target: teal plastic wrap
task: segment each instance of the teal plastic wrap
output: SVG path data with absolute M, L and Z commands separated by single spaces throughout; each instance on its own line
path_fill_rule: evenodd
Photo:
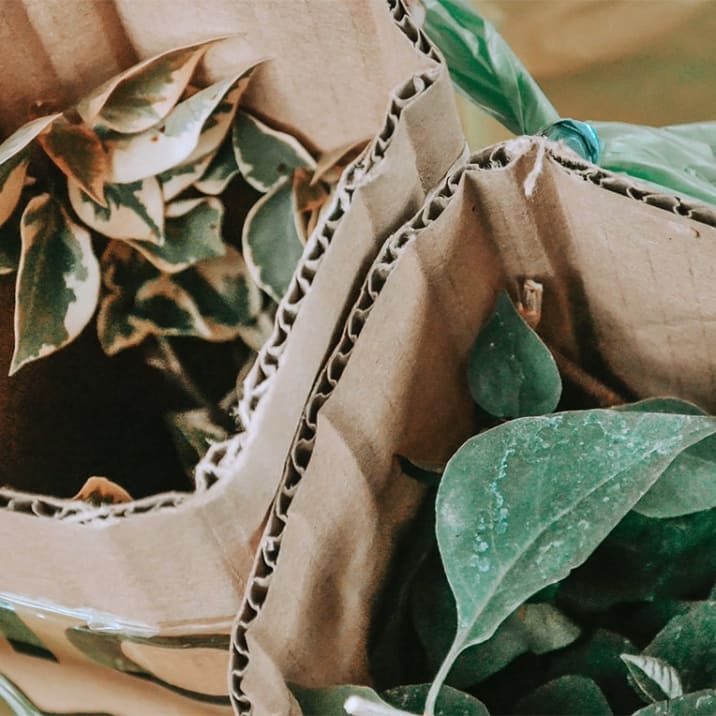
M 654 185 L 655 190 L 675 193 L 716 205 L 716 122 L 704 122 L 659 128 L 612 122 L 583 122 L 571 119 L 562 119 L 538 85 L 492 25 L 461 0 L 422 0 L 426 11 L 424 29 L 444 55 L 453 81 L 475 103 L 515 134 L 542 135 L 565 144 L 584 158 L 614 172 L 624 173 Z

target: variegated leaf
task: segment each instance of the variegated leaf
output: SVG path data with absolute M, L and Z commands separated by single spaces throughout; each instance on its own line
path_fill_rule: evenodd
M 132 314 L 136 294 L 144 284 L 159 277 L 160 272 L 126 243 L 115 241 L 109 243 L 101 258 L 102 277 L 105 289 L 97 319 L 97 331 L 101 346 L 107 355 L 113 355 L 125 349 L 140 344 L 151 332 L 151 326 L 145 321 Z
M 47 154 L 66 176 L 74 181 L 96 202 L 106 208 L 104 194 L 104 179 L 107 169 L 107 157 L 99 137 L 89 128 L 82 124 L 72 124 L 62 117 L 51 125 L 49 131 L 40 135 L 38 140 Z
M 28 160 L 23 152 L 12 157 L 0 166 L 0 226 L 4 225 L 13 213 L 16 207 L 21 195 L 27 171 L 28 164 Z
M 196 181 L 194 185 L 198 190 L 205 194 L 217 196 L 222 193 L 234 177 L 240 173 L 234 155 L 232 139 L 229 137 L 224 141 L 201 178 Z
M 293 198 L 293 189 L 291 180 L 287 179 L 262 198 L 252 207 L 244 223 L 242 234 L 242 250 L 251 275 L 259 286 L 278 303 L 286 291 L 302 253 L 303 247 L 296 226 Z
M 15 350 L 12 360 L 10 374 L 14 373 L 27 363 L 50 354 L 71 342 L 85 327 L 94 313 L 98 299 L 100 284 L 99 266 L 93 251 L 89 232 L 72 221 L 63 207 L 47 193 L 31 199 L 23 213 L 21 223 L 22 246 L 16 290 L 15 331 Z
M 271 335 L 274 327 L 274 319 L 272 314 L 266 310 L 258 313 L 253 322 L 245 324 L 239 328 L 238 334 L 241 339 L 248 347 L 257 352 L 262 348 Z
M 110 355 L 140 342 L 148 335 L 173 336 L 195 336 L 211 341 L 223 341 L 235 338 L 241 325 L 251 322 L 260 309 L 260 293 L 249 279 L 241 254 L 231 247 L 226 247 L 226 255 L 204 261 L 178 274 L 161 273 L 128 245 L 116 242 L 116 246 L 111 245 L 102 257 L 108 294 L 103 300 L 98 321 L 98 329 L 103 349 Z
M 24 207 L 20 205 L 15 210 L 8 220 L 0 227 L 0 275 L 9 274 L 17 270 L 19 262 L 21 247 L 21 236 L 20 223 Z
M 305 148 L 291 135 L 272 129 L 248 113 L 241 110 L 237 112 L 233 130 L 233 142 L 236 162 L 245 180 L 260 192 L 268 192 L 288 176 L 298 167 L 315 168 L 315 161 Z
M 137 133 L 148 129 L 163 119 L 177 102 L 188 83 L 200 59 L 211 46 L 224 38 L 220 37 L 189 46 L 171 50 L 142 62 L 114 77 L 79 102 L 76 109 L 88 124 L 97 124 L 121 133 Z
M 160 185 L 156 178 L 150 176 L 142 181 L 125 184 L 106 184 L 104 189 L 107 208 L 95 203 L 73 180 L 68 180 L 68 193 L 71 204 L 80 219 L 88 226 L 102 235 L 116 239 L 130 239 L 161 245 L 164 241 L 164 204 Z
M 299 237 L 304 245 L 317 224 L 322 210 L 326 205 L 330 197 L 330 188 L 323 182 L 314 183 L 312 179 L 312 173 L 304 168 L 297 168 L 293 175 L 293 195 L 294 219 Z
M 169 273 L 177 273 L 202 260 L 224 255 L 226 248 L 221 235 L 224 208 L 219 199 L 212 198 L 192 199 L 174 202 L 166 207 L 165 226 L 165 241 L 160 247 L 146 242 L 128 242 L 159 269 Z
M 225 256 L 200 262 L 188 270 L 173 276 L 174 281 L 185 290 L 195 304 L 208 331 L 205 335 L 199 334 L 207 340 L 216 341 L 231 340 L 237 336 L 241 326 L 252 323 L 261 309 L 261 293 L 250 277 L 244 260 L 239 252 L 231 246 L 227 246 Z
M 667 699 L 676 698 L 683 695 L 683 691 L 679 674 L 676 669 L 662 659 L 650 656 L 634 654 L 621 654 L 621 658 L 625 663 L 634 684 L 640 695 L 648 702 L 655 702 Z
M 29 122 L 24 125 L 17 130 L 0 145 L 0 166 L 4 165 L 7 161 L 21 152 L 39 135 L 58 118 L 62 114 L 56 113 L 54 114 L 40 117 Z
M 182 192 L 193 184 L 205 173 L 212 159 L 212 155 L 210 154 L 193 162 L 186 162 L 178 166 L 159 174 L 157 178 L 161 186 L 164 201 L 170 201 L 176 197 Z
M 227 105 L 233 103 L 234 107 L 248 83 L 252 67 L 236 77 L 218 82 L 198 92 L 176 105 L 161 124 L 134 135 L 111 134 L 104 140 L 110 156 L 109 181 L 120 183 L 132 182 L 164 172 L 183 163 L 190 163 L 215 149 L 219 146 L 230 123 L 232 111 Z

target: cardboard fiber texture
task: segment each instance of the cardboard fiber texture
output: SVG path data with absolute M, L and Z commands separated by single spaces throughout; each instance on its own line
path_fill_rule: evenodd
M 101 507 L 6 489 L 0 490 L 0 539 L 24 548 L 7 552 L 0 589 L 0 606 L 17 627 L 17 618 L 58 659 L 89 659 L 131 672 L 152 676 L 188 692 L 226 698 L 225 669 L 229 632 L 298 420 L 315 377 L 355 297 L 361 279 L 386 237 L 419 209 L 428 193 L 460 158 L 465 149 L 447 74 L 428 42 L 410 26 L 400 3 L 365 2 L 346 5 L 318 0 L 302 4 L 306 16 L 281 15 L 282 3 L 217 2 L 217 13 L 231 14 L 244 29 L 265 23 L 286 43 L 279 52 L 304 52 L 316 72 L 336 44 L 315 45 L 323 35 L 306 28 L 300 47 L 289 44 L 297 22 L 319 23 L 317 17 L 341 31 L 343 55 L 361 58 L 360 74 L 378 57 L 385 76 L 364 78 L 371 105 L 381 106 L 381 116 L 353 124 L 333 121 L 339 129 L 332 139 L 309 127 L 313 145 L 360 139 L 367 126 L 375 137 L 365 154 L 345 173 L 331 208 L 309 242 L 291 287 L 278 312 L 274 333 L 249 377 L 240 410 L 241 432 L 233 439 L 212 449 L 198 472 L 197 494 L 167 493 L 123 505 Z M 195 5 L 179 4 L 171 31 L 181 24 L 186 35 L 161 39 L 169 45 L 206 37 L 214 31 L 202 22 Z M 58 18 L 59 35 L 47 41 L 48 52 L 61 58 L 69 30 Z M 80 20 L 95 17 L 94 3 L 77 2 L 66 7 Z M 331 77 L 348 103 L 353 76 Z M 78 91 L 84 79 L 67 75 L 66 92 Z M 331 118 L 335 97 L 330 95 L 317 113 Z M 270 118 L 287 126 L 294 120 L 277 108 Z M 135 4 L 132 11 L 153 13 L 161 3 Z M 274 89 L 277 81 L 258 76 L 251 81 Z M 291 87 L 299 105 L 303 88 L 296 81 Z M 128 4 L 122 5 L 124 29 L 130 26 Z M 439 121 L 442 132 L 431 141 L 428 133 Z M 140 56 L 166 48 L 140 46 Z M 40 9 L 29 2 L 19 4 L 30 14 Z M 110 644 L 103 636 L 110 630 L 119 637 Z M 351 90 L 352 102 L 366 98 Z M 402 81 L 390 91 L 395 76 Z
M 474 410 L 466 382 L 467 355 L 499 292 L 532 277 L 544 284 L 543 320 L 547 339 L 578 361 L 595 352 L 637 397 L 668 393 L 713 407 L 713 391 L 716 300 L 712 290 L 716 211 L 640 188 L 636 183 L 585 163 L 562 147 L 535 138 L 521 138 L 484 151 L 454 172 L 411 221 L 388 240 L 364 280 L 362 291 L 305 408 L 232 637 L 232 700 L 239 713 L 292 714 L 301 713 L 283 680 L 306 686 L 369 682 L 368 654 L 369 626 L 396 537 L 420 502 L 423 487 L 402 474 L 395 457 L 401 455 L 416 463 L 441 463 L 473 432 Z

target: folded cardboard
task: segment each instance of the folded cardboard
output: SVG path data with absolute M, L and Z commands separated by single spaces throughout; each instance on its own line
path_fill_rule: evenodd
M 275 124 L 296 130 L 316 149 L 330 149 L 374 135 L 369 148 L 342 179 L 331 207 L 308 243 L 301 265 L 278 311 L 275 330 L 247 381 L 240 410 L 242 431 L 225 444 L 215 446 L 198 471 L 196 494 L 167 493 L 124 505 L 100 507 L 5 489 L 0 491 L 0 538 L 7 544 L 23 547 L 7 551 L 0 588 L 0 622 L 16 644 L 27 642 L 65 662 L 84 658 L 148 678 L 196 697 L 227 703 L 226 668 L 229 630 L 240 602 L 258 539 L 281 475 L 281 469 L 309 390 L 367 270 L 384 239 L 421 207 L 427 194 L 464 153 L 464 142 L 454 108 L 449 80 L 432 47 L 407 23 L 404 7 L 376 0 L 347 4 L 316 0 L 296 6 L 216 0 L 210 6 L 168 2 L 38 3 L 27 0 L 12 5 L 12 41 L 7 43 L 10 62 L 30 62 L 27 85 L 15 84 L 6 101 L 11 110 L 55 88 L 66 102 L 123 65 L 128 54 L 146 55 L 217 34 L 240 33 L 232 48 L 208 58 L 208 74 L 220 75 L 232 59 L 243 64 L 248 55 L 276 57 L 253 81 L 252 105 Z M 67 70 L 68 46 L 100 46 L 105 54 L 87 75 Z M 97 32 L 118 19 L 123 35 L 102 45 Z M 25 56 L 21 36 L 43 49 L 35 59 Z M 442 132 L 433 139 L 429 133 L 438 122 Z M 71 67 L 92 65 L 88 56 Z M 48 80 L 45 65 L 57 72 Z M 131 49 L 117 55 L 117 45 Z
M 577 362 L 588 363 L 598 356 L 634 396 L 677 395 L 714 409 L 716 298 L 713 292 L 716 211 L 656 193 L 583 162 L 566 149 L 539 139 L 521 138 L 482 152 L 453 173 L 413 219 L 387 240 L 364 281 L 363 288 L 305 407 L 232 637 L 232 700 L 238 713 L 300 714 L 285 681 L 307 686 L 370 682 L 368 647 L 371 620 L 395 540 L 420 501 L 423 488 L 400 471 L 398 454 L 418 463 L 441 464 L 475 429 L 475 410 L 467 387 L 466 367 L 469 351 L 501 288 L 516 290 L 527 277 L 544 284 L 542 329 L 547 341 Z

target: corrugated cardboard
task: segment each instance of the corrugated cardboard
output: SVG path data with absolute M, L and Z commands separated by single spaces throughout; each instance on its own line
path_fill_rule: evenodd
M 231 60 L 242 64 L 248 56 L 276 53 L 276 61 L 255 78 L 252 105 L 278 125 L 300 130 L 314 148 L 328 149 L 374 135 L 367 152 L 343 176 L 334 203 L 308 243 L 301 265 L 278 311 L 275 330 L 247 381 L 240 410 L 242 429 L 235 438 L 212 449 L 199 470 L 197 494 L 168 493 L 123 505 L 103 507 L 0 489 L 0 540 L 24 547 L 6 552 L 0 591 L 1 614 L 62 660 L 88 658 L 109 663 L 102 649 L 119 650 L 118 668 L 143 674 L 194 693 L 222 697 L 211 684 L 224 683 L 229 630 L 239 605 L 253 557 L 305 399 L 362 280 L 384 239 L 421 207 L 427 194 L 463 155 L 464 146 L 447 74 L 428 42 L 407 23 L 403 6 L 375 0 L 346 4 L 315 0 L 295 5 L 214 0 L 210 16 L 205 4 L 117 2 L 97 5 L 89 0 L 62 4 L 15 0 L 8 12 L 8 62 L 21 63 L 22 37 L 39 46 L 26 57 L 28 84 L 14 83 L 6 106 L 17 111 L 30 99 L 56 88 L 65 102 L 124 65 L 129 53 L 141 57 L 173 46 L 232 31 L 246 33 L 227 49 L 208 58 L 208 74 L 221 75 Z M 82 33 L 96 33 L 108 23 L 121 35 L 104 45 L 90 70 L 90 57 L 72 59 L 90 74 L 67 71 L 68 45 L 85 52 L 85 44 L 69 41 Z M 115 630 L 120 638 L 108 646 L 99 631 Z M 77 638 L 95 637 L 79 652 Z M 441 134 L 431 137 L 436 121 L 441 123 Z M 327 57 L 336 67 L 325 72 Z M 50 65 L 57 76 L 48 80 Z
M 415 217 L 388 240 L 367 275 L 361 293 L 304 410 L 232 639 L 232 699 L 238 713 L 289 714 L 300 713 L 283 680 L 307 686 L 368 682 L 367 642 L 370 622 L 395 538 L 421 500 L 422 486 L 402 474 L 395 457 L 400 454 L 417 463 L 440 464 L 474 431 L 474 410 L 466 381 L 467 355 L 501 288 L 516 288 L 528 277 L 544 284 L 543 324 L 547 340 L 581 364 L 598 355 L 636 397 L 665 394 L 691 399 L 714 410 L 716 297 L 713 292 L 716 211 L 640 189 L 631 181 L 604 172 L 545 140 L 522 138 L 486 151 L 455 171 Z

